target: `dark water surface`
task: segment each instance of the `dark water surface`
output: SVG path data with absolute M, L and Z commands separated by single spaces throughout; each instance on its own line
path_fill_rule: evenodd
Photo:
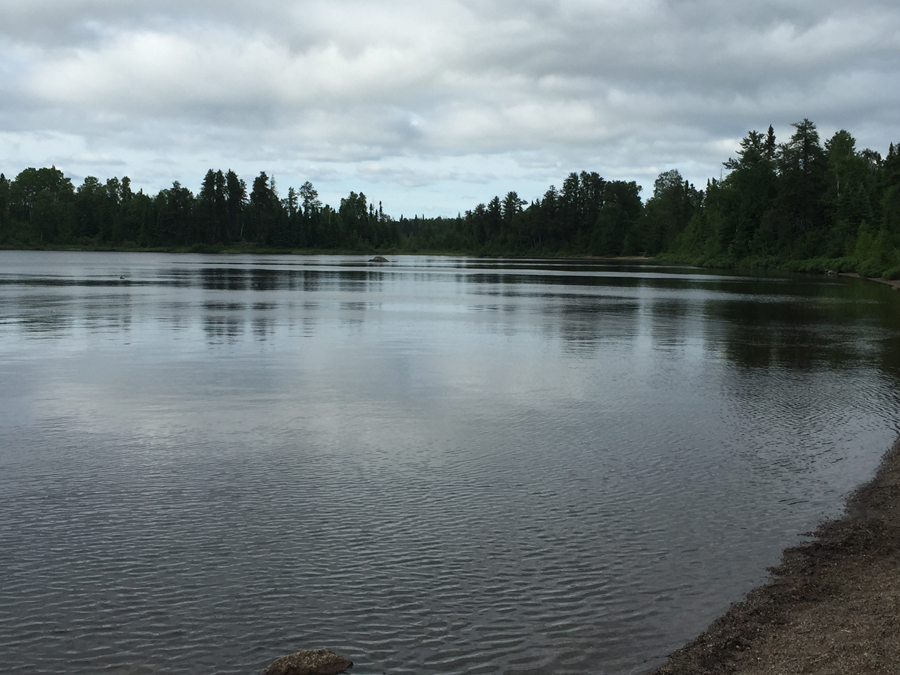
M 0 670 L 5 673 L 258 673 L 275 657 L 301 648 L 328 646 L 356 661 L 355 674 L 638 673 L 654 665 L 766 577 L 766 568 L 820 520 L 839 514 L 845 494 L 869 477 L 899 432 L 900 298 L 881 285 L 848 279 L 724 276 L 694 270 L 620 264 L 401 257 L 380 267 L 360 257 L 269 257 L 0 252 Z

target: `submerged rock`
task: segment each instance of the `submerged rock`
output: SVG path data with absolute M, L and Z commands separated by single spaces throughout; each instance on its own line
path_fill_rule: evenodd
M 262 675 L 336 675 L 345 671 L 352 666 L 352 662 L 327 649 L 313 649 L 301 651 L 279 658 L 271 663 Z
M 389 260 L 382 256 L 378 255 L 369 260 L 369 262 L 381 263 L 385 263 L 389 262 Z

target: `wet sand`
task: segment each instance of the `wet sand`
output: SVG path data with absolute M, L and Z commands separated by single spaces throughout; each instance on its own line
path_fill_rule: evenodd
M 778 675 L 900 673 L 900 440 L 886 456 L 875 478 L 850 496 L 845 517 L 819 526 L 811 541 L 786 550 L 769 583 L 752 591 L 692 642 L 672 654 L 665 665 L 650 672 L 654 675 L 695 675 L 734 673 L 742 675 L 774 674 Z

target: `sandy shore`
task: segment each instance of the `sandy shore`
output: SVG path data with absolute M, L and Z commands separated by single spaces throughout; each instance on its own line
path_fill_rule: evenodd
M 868 280 L 873 281 L 891 286 L 895 290 L 900 290 L 900 280 L 891 280 L 880 278 L 867 278 Z M 837 276 L 842 276 L 852 278 L 862 278 L 859 274 L 855 273 L 841 273 Z
M 772 581 L 752 592 L 692 642 L 672 654 L 665 665 L 652 671 L 652 675 L 753 674 L 805 675 L 826 674 L 900 673 L 900 440 L 886 456 L 875 478 L 852 495 L 844 518 L 821 525 L 810 542 L 785 550 L 781 564 L 772 571 Z

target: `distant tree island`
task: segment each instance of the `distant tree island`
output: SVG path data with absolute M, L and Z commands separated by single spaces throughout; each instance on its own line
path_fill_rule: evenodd
M 741 142 L 737 156 L 724 162 L 727 177 L 708 180 L 705 190 L 698 190 L 675 169 L 660 174 L 646 203 L 641 198 L 641 187 L 632 181 L 605 180 L 595 172 L 570 173 L 559 188 L 551 185 L 542 197 L 527 204 L 515 191 L 476 206 L 455 218 L 393 218 L 359 192 L 341 199 L 338 210 L 322 203 L 310 182 L 279 195 L 274 180 L 262 172 L 249 185 L 232 171 L 208 170 L 197 195 L 177 183 L 153 196 L 133 191 L 128 177 L 99 180 L 89 175 L 77 189 L 58 168 L 27 168 L 11 180 L 0 174 L 0 247 L 9 249 L 62 248 L 121 250 L 251 251 L 397 253 L 432 252 L 505 256 L 647 256 L 714 267 L 767 267 L 808 271 L 855 271 L 865 276 L 900 277 L 900 148 L 891 145 L 885 157 L 870 149 L 858 150 L 851 134 L 841 129 L 822 145 L 815 124 L 804 118 L 788 141 L 779 144 L 770 125 L 766 134 L 752 130 Z

